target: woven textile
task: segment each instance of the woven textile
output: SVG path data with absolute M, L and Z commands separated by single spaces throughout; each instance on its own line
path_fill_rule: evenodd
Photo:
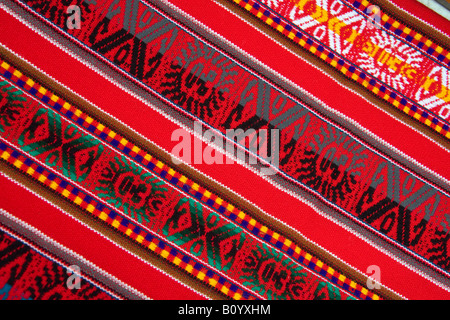
M 0 299 L 39 299 L 329 300 L 450 299 L 450 121 L 450 22 L 416 1 L 284 0 L 101 0 L 91 1 L 7 0 L 0 2 Z

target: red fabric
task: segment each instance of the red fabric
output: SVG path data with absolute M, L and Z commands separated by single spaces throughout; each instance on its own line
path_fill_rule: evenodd
M 409 298 L 435 298 L 450 297 L 449 293 L 436 286 L 385 255 L 362 240 L 320 215 L 311 208 L 283 192 L 274 188 L 245 168 L 237 164 L 217 166 L 193 165 L 198 169 L 237 192 L 263 209 L 297 229 L 303 234 L 363 272 L 376 261 L 382 270 L 390 270 L 390 273 L 382 273 L 382 281 L 389 287 L 404 294 Z M 170 136 L 176 125 L 149 107 L 143 108 L 142 103 L 121 90 L 99 75 L 38 35 L 4 12 L 0 10 L 0 20 L 7 22 L 2 26 L 5 30 L 4 43 L 17 53 L 47 73 L 103 109 L 167 150 L 171 150 L 175 143 L 170 141 Z M 321 93 L 320 97 L 334 107 L 339 108 L 360 117 L 365 126 L 373 127 L 383 133 L 381 124 L 383 120 L 391 124 L 391 139 L 395 129 L 419 140 L 432 150 L 445 155 L 445 152 L 430 141 L 400 123 L 348 91 L 348 95 L 342 95 L 344 89 L 331 79 L 324 77 L 318 70 L 294 57 L 305 73 L 295 72 L 283 58 L 292 59 L 292 54 L 233 16 L 210 1 L 201 0 L 203 12 L 197 2 L 188 6 L 186 1 L 179 1 L 189 13 L 194 12 L 203 19 L 208 20 L 207 10 L 215 10 L 216 18 L 208 22 L 220 33 L 229 32 L 228 37 L 265 62 L 275 64 L 277 68 L 290 76 L 313 93 Z M 427 153 L 417 152 L 414 148 L 414 143 L 406 139 L 397 139 L 398 145 L 407 150 L 418 154 L 429 166 L 433 165 L 442 172 L 450 173 L 444 162 L 445 156 L 438 159 Z M 326 82 L 331 91 L 322 91 L 324 86 L 319 84 L 319 76 Z M 371 115 L 369 120 L 382 118 L 374 124 L 366 119 L 370 111 L 377 113 L 376 117 Z M 367 106 L 356 113 L 351 107 L 357 104 Z M 28 36 L 17 39 L 13 32 L 19 32 Z M 227 18 L 235 23 L 232 28 L 225 22 Z M 41 50 L 37 51 L 29 50 L 37 45 Z M 274 59 L 273 53 L 276 47 L 278 59 Z M 155 119 L 150 127 L 146 119 Z M 258 47 L 255 41 L 259 41 L 263 46 Z M 238 27 L 243 28 L 244 32 L 238 32 Z M 425 289 L 417 292 L 417 286 Z M 263 45 L 270 49 L 264 51 Z

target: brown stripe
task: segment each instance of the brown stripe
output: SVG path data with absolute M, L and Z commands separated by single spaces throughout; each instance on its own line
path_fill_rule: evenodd
M 450 141 L 442 135 L 414 118 L 408 115 L 366 88 L 354 80 L 344 75 L 338 70 L 310 52 L 294 42 L 284 35 L 269 26 L 261 20 L 253 15 L 249 12 L 235 3 L 228 0 L 214 0 L 254 26 L 256 28 L 294 53 L 323 71 L 344 86 L 360 94 L 366 99 L 386 112 L 424 134 L 438 143 L 442 146 L 450 150 Z

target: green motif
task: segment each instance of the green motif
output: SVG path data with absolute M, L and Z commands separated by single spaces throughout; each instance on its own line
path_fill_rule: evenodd
M 74 181 L 84 181 L 91 171 L 93 165 L 100 157 L 104 149 L 100 142 L 91 136 L 84 133 L 75 126 L 71 124 L 64 126 L 61 120 L 61 116 L 49 109 L 41 108 L 36 113 L 26 129 L 20 135 L 18 142 L 22 150 L 35 157 L 46 154 L 45 162 L 48 166 L 62 169 L 63 175 Z M 63 165 L 58 165 L 61 161 Z
M 230 223 L 223 224 L 223 219 L 213 211 L 208 214 L 204 213 L 201 204 L 189 198 L 182 198 L 175 207 L 174 213 L 167 221 L 162 231 L 169 241 L 173 242 L 178 245 L 182 246 L 190 243 L 190 252 L 196 256 L 201 256 L 206 249 L 208 264 L 222 271 L 228 271 L 234 262 L 237 253 L 242 247 L 246 237 L 240 228 Z
M 12 86 L 6 81 L 0 81 L 0 85 L 1 91 L 8 95 L 1 97 L 0 102 L 0 131 L 1 133 L 5 132 L 5 127 L 9 127 L 12 126 L 12 122 L 17 120 L 17 116 L 20 114 L 19 110 L 24 108 L 22 101 L 27 101 L 25 97 L 21 95 L 24 93 L 13 86 Z M 4 103 L 3 99 L 7 99 Z
M 147 172 L 143 172 L 142 168 L 132 162 L 127 160 L 123 155 L 120 159 L 116 155 L 115 162 L 110 161 L 109 166 L 103 170 L 99 182 L 102 186 L 95 188 L 95 191 L 99 191 L 98 196 L 116 208 L 123 209 L 124 213 L 141 223 L 144 221 L 150 223 L 149 216 L 155 216 L 155 211 L 159 210 L 159 206 L 162 204 L 161 199 L 165 199 L 168 189 L 164 187 L 165 183 L 152 174 Z

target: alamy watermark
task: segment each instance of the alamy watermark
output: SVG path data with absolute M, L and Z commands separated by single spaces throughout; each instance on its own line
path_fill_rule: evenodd
M 234 160 L 218 150 L 224 151 L 241 161 L 251 165 L 257 165 L 262 175 L 272 175 L 276 173 L 279 165 L 279 129 L 258 129 L 260 130 L 250 129 L 244 130 L 239 128 L 235 129 L 227 129 L 225 136 L 217 131 L 212 129 L 204 130 L 202 123 L 196 121 L 194 124 L 194 132 L 204 140 L 208 145 L 203 149 L 201 140 L 192 140 L 192 136 L 186 131 L 182 129 L 178 129 L 173 132 L 170 140 L 178 142 L 173 148 L 171 152 L 172 156 L 172 160 L 176 165 L 184 162 L 188 164 L 233 164 Z M 211 147 L 215 144 L 216 148 Z M 243 146 L 247 146 L 244 150 Z

